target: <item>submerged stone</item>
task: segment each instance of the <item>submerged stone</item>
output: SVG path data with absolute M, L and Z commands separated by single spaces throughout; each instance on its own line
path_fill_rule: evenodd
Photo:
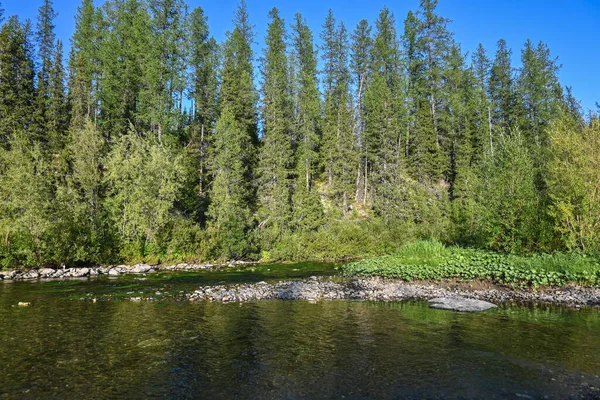
M 442 298 L 435 298 L 430 300 L 430 308 L 450 310 L 462 312 L 481 312 L 498 307 L 494 304 L 486 301 L 471 299 L 460 297 L 444 297 Z

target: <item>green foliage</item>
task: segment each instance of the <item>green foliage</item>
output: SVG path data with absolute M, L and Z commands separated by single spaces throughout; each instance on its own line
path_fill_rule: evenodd
M 400 223 L 388 224 L 379 219 L 355 221 L 343 220 L 330 220 L 322 227 L 315 231 L 297 231 L 286 236 L 262 257 L 268 256 L 268 260 L 340 260 L 387 254 L 396 250 L 405 242 L 416 237 L 416 231 L 414 225 L 407 223 Z
M 477 201 L 481 206 L 481 234 L 485 245 L 496 250 L 511 252 L 518 252 L 524 249 L 538 249 L 544 245 L 543 229 L 547 228 L 541 223 L 542 212 L 540 195 L 536 188 L 536 169 L 525 140 L 518 130 L 509 134 L 504 134 L 498 137 L 497 144 L 493 155 L 488 152 L 483 162 L 481 183 L 477 191 Z
M 351 34 L 329 11 L 320 36 L 322 44 L 317 52 L 308 23 L 299 13 L 288 30 L 276 8 L 271 11 L 260 64 L 254 54 L 255 35 L 245 0 L 240 1 L 224 44 L 211 37 L 206 15 L 199 6 L 189 14 L 185 0 L 82 0 L 76 16 L 68 67 L 63 66 L 62 44 L 55 36 L 53 0 L 41 0 L 37 25 L 11 16 L 0 28 L 0 265 L 85 264 L 143 260 L 150 261 L 254 258 L 262 252 L 265 258 L 289 259 L 338 258 L 385 254 L 411 239 L 432 239 L 514 253 L 563 250 L 600 251 L 597 118 L 585 116 L 569 88 L 564 93 L 557 76 L 559 67 L 545 44 L 528 41 L 521 52 L 522 67 L 513 69 L 510 49 L 502 39 L 492 61 L 480 44 L 468 66 L 464 51 L 449 29 L 450 20 L 438 14 L 438 0 L 421 0 L 417 11 L 408 13 L 400 36 L 393 13 L 385 6 L 374 21 L 361 20 Z M 260 96 L 254 85 L 260 73 Z
M 145 254 L 148 246 L 157 243 L 162 232 L 169 224 L 174 214 L 174 203 L 178 198 L 183 182 L 183 155 L 159 143 L 158 138 L 151 136 L 145 137 L 131 128 L 128 134 L 124 135 L 114 146 L 108 156 L 106 164 L 106 181 L 108 193 L 107 206 L 121 238 L 127 244 L 129 249 L 140 249 L 141 255 Z
M 600 260 L 578 254 L 566 255 L 562 254 L 527 257 L 510 256 L 478 250 L 463 249 L 455 247 L 446 247 L 438 242 L 416 242 L 405 245 L 392 255 L 358 261 L 343 266 L 343 276 L 395 278 L 407 281 L 452 279 L 471 280 L 481 279 L 504 285 L 538 288 L 544 286 L 563 286 L 569 283 L 575 283 L 592 286 L 600 286 Z
M 549 162 L 548 192 L 552 200 L 549 212 L 555 221 L 555 228 L 561 241 L 567 249 L 594 252 L 600 251 L 600 123 L 597 118 L 593 118 L 589 125 L 582 127 L 568 115 L 563 114 L 562 118 L 554 123 L 550 131 L 550 150 L 552 157 Z

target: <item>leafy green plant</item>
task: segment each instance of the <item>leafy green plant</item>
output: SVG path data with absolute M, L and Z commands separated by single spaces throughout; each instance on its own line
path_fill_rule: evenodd
M 466 280 L 485 279 L 499 284 L 522 287 L 563 286 L 569 283 L 574 283 L 591 286 L 600 286 L 600 260 L 575 253 L 570 255 L 562 254 L 551 255 L 547 254 L 530 257 L 518 256 L 454 247 L 446 247 L 438 242 L 414 242 L 403 246 L 396 254 L 353 262 L 342 267 L 343 276 L 376 277 L 393 278 L 407 281 L 422 280 L 462 279 Z

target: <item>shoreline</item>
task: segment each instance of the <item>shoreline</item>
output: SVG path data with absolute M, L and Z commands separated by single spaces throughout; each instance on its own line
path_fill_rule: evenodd
M 273 284 L 264 282 L 249 284 L 203 286 L 185 296 L 191 301 L 211 301 L 227 303 L 237 303 L 260 300 L 302 300 L 312 302 L 327 300 L 342 300 L 393 301 L 430 300 L 436 298 L 463 298 L 486 301 L 496 304 L 513 302 L 547 304 L 578 308 L 583 307 L 600 307 L 600 289 L 587 287 L 571 286 L 556 288 L 547 288 L 537 291 L 509 288 L 479 281 L 469 282 L 451 282 L 447 281 L 427 282 L 414 282 L 377 278 L 355 278 L 344 281 L 337 281 L 325 278 L 312 277 L 301 281 L 281 281 Z
M 131 275 L 135 275 L 159 272 L 189 272 L 206 270 L 210 270 L 247 265 L 255 265 L 259 262 L 243 261 L 231 261 L 227 263 L 217 264 L 209 263 L 191 264 L 185 263 L 162 265 L 143 264 L 127 265 L 116 265 L 89 267 L 73 268 L 42 268 L 22 269 L 6 271 L 0 271 L 0 281 L 5 280 L 17 281 L 43 279 L 46 280 L 55 279 L 78 278 L 95 277 L 104 275 L 108 276 Z

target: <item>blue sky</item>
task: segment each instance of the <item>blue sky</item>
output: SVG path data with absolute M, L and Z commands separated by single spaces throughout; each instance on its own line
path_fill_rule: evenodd
M 473 51 L 479 42 L 483 43 L 492 58 L 497 40 L 505 38 L 513 51 L 513 64 L 518 67 L 521 49 L 528 37 L 535 42 L 542 40 L 550 47 L 553 56 L 558 56 L 562 69 L 559 75 L 563 84 L 573 86 L 574 93 L 585 108 L 595 109 L 595 102 L 600 100 L 600 53 L 597 49 L 600 32 L 600 0 L 440 0 L 438 8 L 440 14 L 452 20 L 450 27 L 464 51 Z M 267 14 L 270 8 L 277 6 L 286 21 L 291 21 L 296 12 L 302 13 L 307 19 L 316 39 L 329 8 L 333 9 L 338 21 L 342 20 L 351 31 L 360 19 L 367 18 L 370 22 L 374 22 L 380 9 L 386 5 L 394 12 L 400 33 L 407 12 L 418 8 L 419 0 L 321 0 L 281 1 L 247 0 L 252 21 L 255 25 L 257 57 L 266 32 Z M 216 1 L 186 0 L 190 7 L 202 6 L 208 17 L 212 34 L 219 40 L 223 39 L 226 31 L 231 28 L 231 18 L 239 0 L 222 0 Z M 67 45 L 74 28 L 74 16 L 81 0 L 54 0 L 54 8 L 59 14 L 56 23 L 57 34 Z M 16 14 L 23 18 L 35 18 L 41 0 L 0 0 L 6 11 L 5 16 Z M 102 0 L 95 0 L 97 6 Z

